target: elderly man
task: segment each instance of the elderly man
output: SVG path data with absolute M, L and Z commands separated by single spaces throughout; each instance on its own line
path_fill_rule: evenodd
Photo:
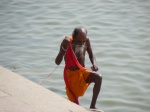
M 91 46 L 89 38 L 87 36 L 87 30 L 83 28 L 75 28 L 72 34 L 72 36 L 66 36 L 62 42 L 60 46 L 60 49 L 58 54 L 55 60 L 55 62 L 58 66 L 62 61 L 62 60 L 64 56 L 65 64 L 64 74 L 64 78 L 66 85 L 66 93 L 70 101 L 74 102 L 77 104 L 79 104 L 78 99 L 79 96 L 83 96 L 86 90 L 90 83 L 94 83 L 92 100 L 91 102 L 90 109 L 96 109 L 95 105 L 96 105 L 97 98 L 99 94 L 100 88 L 101 90 L 102 76 L 94 72 L 90 71 L 88 71 L 85 67 L 85 54 L 87 50 L 89 57 L 92 64 L 92 67 L 91 67 L 93 71 L 98 71 L 98 68 L 95 61 Z

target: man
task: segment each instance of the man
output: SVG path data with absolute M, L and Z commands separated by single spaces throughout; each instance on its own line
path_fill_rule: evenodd
M 55 62 L 58 66 L 60 64 L 64 56 L 65 60 L 65 64 L 66 63 L 64 71 L 64 78 L 66 85 L 66 93 L 70 101 L 74 102 L 78 104 L 78 97 L 83 95 L 90 83 L 95 83 L 93 89 L 93 93 L 90 109 L 96 109 L 96 107 L 95 107 L 98 95 L 101 88 L 102 78 L 102 76 L 94 72 L 93 72 L 86 70 L 85 65 L 85 54 L 87 50 L 89 57 L 92 64 L 92 67 L 91 67 L 93 71 L 98 71 L 98 68 L 95 61 L 91 46 L 89 38 L 87 36 L 87 30 L 83 28 L 75 28 L 72 34 L 72 36 L 66 37 L 65 37 L 60 46 L 60 50 L 55 60 Z

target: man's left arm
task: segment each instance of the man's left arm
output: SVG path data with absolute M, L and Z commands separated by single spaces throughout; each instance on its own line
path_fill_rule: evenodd
M 93 54 L 93 53 L 90 42 L 89 38 L 88 37 L 86 41 L 87 45 L 87 51 L 89 55 L 90 60 L 93 66 L 91 67 L 93 71 L 98 71 L 98 67 L 96 63 L 96 60 Z

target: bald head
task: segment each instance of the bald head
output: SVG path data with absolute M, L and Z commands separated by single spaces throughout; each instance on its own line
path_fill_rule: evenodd
M 83 28 L 75 28 L 72 34 L 73 38 L 75 38 L 79 35 L 82 35 L 86 36 L 87 34 L 87 30 Z
M 78 44 L 83 44 L 86 40 L 87 34 L 87 30 L 83 28 L 75 28 L 72 35 L 74 42 Z

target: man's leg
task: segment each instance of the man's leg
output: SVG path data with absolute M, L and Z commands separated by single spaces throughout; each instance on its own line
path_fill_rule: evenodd
M 87 83 L 93 83 L 91 82 L 95 83 L 93 89 L 93 94 L 91 103 L 90 107 L 91 109 L 95 109 L 96 107 L 95 106 L 99 92 L 101 88 L 102 78 L 102 76 L 95 73 L 91 73 L 86 80 Z

